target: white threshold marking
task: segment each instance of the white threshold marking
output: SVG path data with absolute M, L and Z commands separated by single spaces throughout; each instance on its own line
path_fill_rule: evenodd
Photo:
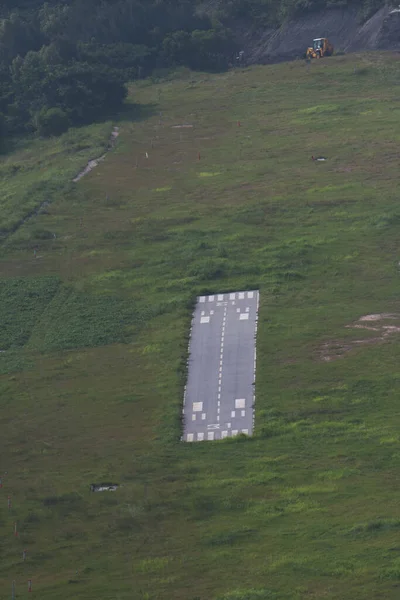
M 245 293 L 243 292 L 239 292 L 239 299 L 244 299 L 245 295 Z
M 214 295 L 210 295 L 208 298 L 208 300 L 209 302 L 213 302 L 214 300 Z
M 193 409 L 192 407 L 193 412 L 202 412 L 203 410 L 203 402 L 193 402 Z
M 223 294 L 219 294 L 218 297 L 218 301 L 223 301 L 224 297 L 224 296 Z
M 200 432 L 198 432 L 197 436 L 197 440 L 199 441 L 203 441 L 204 439 L 204 433 Z
M 207 434 L 207 438 L 209 441 L 213 441 L 214 439 L 214 431 L 209 431 Z
M 241 412 L 241 416 L 244 417 L 245 417 L 245 410 L 242 410 Z
M 199 301 L 200 303 L 204 303 L 205 301 L 205 296 L 201 296 L 199 299 Z
M 232 430 L 232 436 L 234 436 L 238 435 L 238 430 Z
M 249 292 L 248 293 L 248 298 L 251 299 L 254 297 L 254 293 L 255 292 L 251 291 Z
M 208 316 L 201 316 L 200 321 L 201 324 L 209 323 L 210 321 L 210 317 Z
M 245 399 L 243 398 L 239 399 L 235 399 L 235 408 L 237 409 L 241 409 L 245 408 Z
M 187 442 L 193 442 L 194 436 L 194 434 L 190 433 L 188 434 L 187 435 Z
M 236 411 L 232 410 L 234 411 L 231 411 L 231 418 L 235 418 L 236 416 Z
M 230 299 L 231 300 L 235 300 L 236 294 L 234 293 L 230 293 L 229 297 Z
M 224 430 L 226 431 L 222 431 L 221 436 L 222 438 L 226 438 L 228 435 L 228 431 Z
M 202 418 L 201 416 L 202 420 L 204 420 L 206 419 L 206 413 L 202 413 Z
M 248 320 L 249 318 L 249 313 L 241 313 L 239 319 L 242 320 Z

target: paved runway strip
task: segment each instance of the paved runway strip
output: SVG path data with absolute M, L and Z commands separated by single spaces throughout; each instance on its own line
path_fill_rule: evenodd
M 184 419 L 184 429 L 183 440 L 189 442 L 215 440 L 244 433 L 251 436 L 253 430 L 254 410 L 254 391 L 256 356 L 256 338 L 259 291 L 245 291 L 198 297 L 192 323 L 192 329 L 189 347 L 189 364 L 187 384 L 185 390 L 183 415 Z

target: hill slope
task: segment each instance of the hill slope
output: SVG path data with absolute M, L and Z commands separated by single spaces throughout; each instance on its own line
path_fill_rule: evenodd
M 268 27 L 261 30 L 248 22 L 244 24 L 235 23 L 234 28 L 236 32 L 238 44 L 245 50 L 245 56 L 247 64 L 274 62 L 302 57 L 306 49 L 315 37 L 328 37 L 332 42 L 336 52 L 343 53 L 376 50 L 400 50 L 400 13 L 393 13 L 392 6 L 384 6 L 374 13 L 365 21 L 361 21 L 359 11 L 356 6 L 340 8 L 331 8 L 287 20 L 278 28 Z
M 32 578 L 34 594 L 46 599 L 257 600 L 398 598 L 400 513 L 397 495 L 399 459 L 398 365 L 399 361 L 398 242 L 398 57 L 388 54 L 336 57 L 312 65 L 308 72 L 301 62 L 231 71 L 221 76 L 183 72 L 181 78 L 135 84 L 129 96 L 142 104 L 142 120 L 121 116 L 119 144 L 95 170 L 59 196 L 6 240 L 0 258 L 0 404 L 1 458 L 0 521 L 0 597 L 8 597 L 13 579 L 21 598 Z M 180 444 L 181 408 L 191 310 L 196 293 L 247 289 L 261 289 L 256 390 L 256 437 L 223 443 Z M 89 484 L 106 481 L 122 484 L 115 493 L 91 494 Z M 326 163 L 312 162 L 311 155 L 324 154 Z M 50 140 L 34 151 L 49 152 Z M 16 185 L 20 174 L 7 172 Z M 30 164 L 40 174 L 42 164 Z

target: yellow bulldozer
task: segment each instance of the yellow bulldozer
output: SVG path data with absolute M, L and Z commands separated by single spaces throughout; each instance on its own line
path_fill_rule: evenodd
M 313 40 L 313 46 L 308 48 L 306 54 L 306 59 L 317 58 L 321 58 L 325 56 L 331 56 L 334 51 L 333 45 L 329 41 L 327 38 L 317 38 Z

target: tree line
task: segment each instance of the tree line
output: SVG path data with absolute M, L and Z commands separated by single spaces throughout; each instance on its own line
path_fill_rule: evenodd
M 227 24 L 243 18 L 249 25 L 276 26 L 287 18 L 308 10 L 320 9 L 326 6 L 350 4 L 349 0 L 194 0 L 49 0 L 3 0 L 0 6 L 0 141 L 10 134 L 36 131 L 41 135 L 58 135 L 72 125 L 85 124 L 112 113 L 121 106 L 126 95 L 125 82 L 149 75 L 154 69 L 185 66 L 195 69 L 218 71 L 227 68 L 237 50 L 234 36 Z M 352 5 L 357 4 L 365 16 L 383 4 L 383 0 L 351 0 Z

